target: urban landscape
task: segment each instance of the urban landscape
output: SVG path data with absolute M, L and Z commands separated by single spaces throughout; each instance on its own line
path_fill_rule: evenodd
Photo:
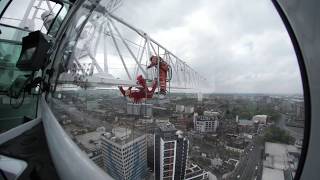
M 164 98 L 156 98 L 140 103 L 133 103 L 121 96 L 118 90 L 88 90 L 82 89 L 77 91 L 57 91 L 49 104 L 60 123 L 66 132 L 80 148 L 96 165 L 116 179 L 241 179 L 245 180 L 276 179 L 293 179 L 297 168 L 302 147 L 304 119 L 304 104 L 302 95 L 233 94 L 212 94 L 170 93 Z

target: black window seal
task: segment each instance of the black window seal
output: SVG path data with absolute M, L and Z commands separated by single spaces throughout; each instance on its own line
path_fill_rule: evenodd
M 284 24 L 288 33 L 295 51 L 300 71 L 301 78 L 303 87 L 304 107 L 305 110 L 304 115 L 305 113 L 304 131 L 302 147 L 301 153 L 298 165 L 298 167 L 295 174 L 294 180 L 299 180 L 302 174 L 308 150 L 310 137 L 311 125 L 311 104 L 310 89 L 306 68 L 305 63 L 301 49 L 297 38 L 288 18 L 280 5 L 277 0 L 271 0 L 274 5 Z
M 1 39 L 0 37 L 0 42 L 2 42 L 10 44 L 18 45 L 22 45 L 22 42 L 13 40 Z
M 15 26 L 14 26 L 7 24 L 0 23 L 0 26 L 2 26 L 15 29 L 22 30 L 20 31 L 33 32 L 31 30 L 22 28 Z
M 58 3 L 56 3 L 61 5 L 61 7 L 56 15 L 54 19 L 50 25 L 48 30 L 47 31 L 47 35 L 50 35 L 50 30 L 51 32 L 52 27 L 56 21 L 60 13 L 64 7 L 64 6 L 63 2 L 62 4 Z M 53 35 L 55 37 L 58 31 Z M 59 29 L 60 29 L 61 25 L 60 23 Z
M 0 19 L 1 19 L 4 13 L 7 9 L 11 3 L 12 1 L 13 0 L 9 0 L 6 5 L 2 11 L 0 15 Z

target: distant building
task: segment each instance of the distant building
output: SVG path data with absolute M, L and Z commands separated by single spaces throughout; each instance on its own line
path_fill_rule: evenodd
M 231 140 L 227 141 L 227 144 L 225 145 L 225 149 L 236 152 L 241 153 L 243 153 L 246 146 L 247 146 L 248 142 L 244 141 L 246 140 L 242 138 L 238 138 Z
M 176 105 L 176 112 L 180 112 L 180 113 L 184 112 L 185 108 L 185 106 L 183 105 Z
M 86 104 L 87 110 L 90 111 L 96 111 L 94 110 L 99 109 L 99 105 L 97 101 L 87 101 Z
M 87 153 L 88 157 L 95 162 L 95 164 L 102 168 L 103 168 L 103 162 L 101 150 L 101 138 L 103 134 L 103 132 L 99 132 L 93 131 L 95 132 L 92 132 L 76 136 L 75 137 L 75 141 L 83 151 Z
M 266 115 L 256 115 L 252 117 L 252 120 L 254 123 L 267 124 L 267 120 L 268 116 Z
M 253 135 L 252 134 L 244 133 L 243 134 L 244 138 L 251 139 L 253 138 Z
M 223 162 L 221 158 L 213 158 L 215 159 L 211 159 L 211 164 L 213 167 L 217 167 L 222 165 Z
M 203 100 L 203 94 L 201 93 L 197 93 L 197 96 L 198 102 L 202 102 Z
M 184 112 L 187 114 L 192 114 L 194 111 L 194 107 L 192 106 L 185 106 L 185 108 Z
M 199 133 L 205 133 L 212 132 L 216 132 L 218 125 L 218 117 L 214 116 L 207 116 L 201 115 L 198 115 L 194 116 L 194 129 Z
M 115 179 L 127 180 L 132 179 L 141 179 L 145 178 L 147 171 L 147 153 L 146 136 L 138 132 L 132 132 L 130 129 L 119 127 L 112 129 L 112 133 L 105 133 L 102 139 L 102 151 L 104 163 L 104 170 Z
M 98 132 L 105 132 L 106 130 L 104 126 L 100 126 L 102 127 L 99 127 L 95 130 Z
M 155 133 L 154 138 L 154 166 L 155 180 L 170 179 L 181 180 L 185 179 L 186 173 L 185 175 L 188 155 L 189 141 L 186 137 L 183 137 L 182 132 L 176 129 L 173 124 L 167 123 L 159 128 L 157 132 Z
M 185 180 L 207 180 L 209 179 L 209 175 L 208 172 L 202 169 L 197 165 L 192 163 L 192 164 L 189 165 L 186 171 L 186 175 Z
M 244 152 L 244 148 L 236 147 L 234 147 L 226 145 L 225 147 L 226 149 L 234 152 L 243 153 Z
M 139 119 L 139 122 L 143 124 L 149 124 L 154 122 L 154 119 L 150 118 L 146 118 L 142 119 Z
M 193 121 L 189 119 L 188 118 L 186 115 L 181 115 L 183 116 L 177 117 L 176 119 L 172 119 L 171 118 L 170 123 L 174 124 L 174 126 L 178 129 L 184 131 L 182 132 L 187 132 L 187 130 L 189 126 L 189 122 Z M 192 126 L 191 128 L 193 128 Z
M 145 103 L 139 104 L 131 103 L 127 103 L 127 114 L 130 115 L 135 115 L 140 116 L 151 117 L 153 112 L 152 107 L 154 105 L 150 104 L 143 104 Z
M 265 145 L 265 159 L 263 163 L 263 167 L 262 180 L 273 179 L 277 179 L 281 180 L 288 179 L 293 179 L 296 171 L 299 159 L 300 151 L 298 148 L 292 145 L 289 145 L 277 143 L 266 142 Z
M 296 120 L 303 120 L 305 119 L 304 115 L 305 111 L 304 106 L 304 100 L 295 99 L 294 98 L 292 107 L 293 109 L 293 113 L 296 117 Z
M 241 119 L 239 120 L 238 121 L 238 125 L 241 126 L 253 126 L 254 125 L 254 121 L 251 120 Z
M 158 124 L 162 124 L 165 123 L 165 124 L 170 122 L 169 119 L 166 118 L 162 119 L 158 118 L 160 119 L 155 119 L 154 122 Z
M 203 114 L 205 116 L 216 117 L 220 115 L 220 113 L 215 111 L 204 111 Z

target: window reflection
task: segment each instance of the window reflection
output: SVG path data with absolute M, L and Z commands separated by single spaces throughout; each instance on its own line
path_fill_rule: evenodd
M 8 5 L 1 18 L 0 23 L 0 100 L 0 133 L 5 132 L 13 128 L 31 120 L 37 118 L 37 106 L 39 95 L 39 89 L 32 88 L 31 92 L 26 92 L 25 84 L 27 77 L 31 72 L 22 70 L 17 68 L 16 65 L 20 55 L 22 47 L 22 38 L 27 36 L 31 32 L 39 30 L 46 35 L 48 30 L 50 30 L 49 36 L 55 37 L 56 33 L 65 17 L 69 9 L 69 4 L 61 4 L 51 1 L 33 1 L 27 0 L 22 3 L 19 1 L 1 1 L 1 11 L 3 10 L 5 5 Z M 24 55 L 23 59 L 30 59 L 32 54 L 36 49 L 33 48 Z
M 264 52 L 264 50 L 252 48 L 256 42 L 246 43 L 251 36 L 235 42 L 231 49 L 237 48 L 233 55 L 240 59 L 245 64 L 223 64 L 220 68 L 229 72 L 223 79 L 227 82 L 224 87 L 226 92 L 217 93 L 199 92 L 183 91 L 178 87 L 186 87 L 193 82 L 201 79 L 194 79 L 190 69 L 184 69 L 187 65 L 178 61 L 178 57 L 170 56 L 167 50 L 153 42 L 149 44 L 145 38 L 115 19 L 110 20 L 107 15 L 96 9 L 92 14 L 80 17 L 72 32 L 80 33 L 78 37 L 69 35 L 72 41 L 67 41 L 71 48 L 62 48 L 66 70 L 58 78 L 51 106 L 52 109 L 63 128 L 78 145 L 99 167 L 116 179 L 130 178 L 147 179 L 293 179 L 299 162 L 302 145 L 304 125 L 304 101 L 302 93 L 278 93 L 272 90 L 268 93 L 260 93 L 269 87 L 264 83 L 262 91 L 257 85 L 251 85 L 248 79 L 260 78 L 265 76 L 256 70 L 261 68 L 256 53 Z M 139 89 L 134 83 L 135 77 L 141 74 L 146 80 L 149 85 L 157 78 L 157 70 L 147 69 L 150 57 L 159 55 L 172 67 L 171 78 L 166 82 L 168 87 L 173 89 L 163 97 L 158 88 L 154 97 L 137 102 L 126 97 L 127 92 L 120 92 L 117 86 L 126 86 Z M 247 69 L 244 76 L 240 71 L 234 74 L 230 71 L 242 66 L 249 67 L 250 63 L 257 69 Z M 236 81 L 240 80 L 251 92 L 238 92 Z M 254 61 L 245 62 L 243 56 L 249 54 L 252 49 Z M 216 75 L 213 71 L 204 67 L 198 71 L 205 74 Z M 236 86 L 232 90 L 228 89 L 232 83 Z M 135 62 L 135 58 L 140 60 L 140 66 Z M 215 65 L 219 64 L 218 60 L 213 60 Z M 247 47 L 242 47 L 244 41 Z M 295 79 L 299 85 L 300 79 Z
M 202 43 L 196 44 L 197 38 L 191 39 L 193 43 L 179 43 L 174 51 L 187 54 L 198 60 L 214 62 L 205 64 L 190 62 L 197 68 L 196 72 L 184 62 L 140 31 L 134 30 L 118 20 L 108 15 L 103 7 L 93 5 L 92 1 L 86 1 L 75 14 L 55 52 L 55 58 L 52 65 L 55 70 L 51 80 L 52 90 L 49 99 L 50 107 L 66 132 L 97 166 L 116 179 L 293 179 L 298 165 L 302 146 L 304 125 L 304 100 L 302 94 L 280 93 L 269 89 L 268 93 L 261 93 L 275 82 L 262 85 L 263 89 L 251 84 L 251 80 L 257 83 L 270 77 L 272 73 L 260 73 L 274 68 L 287 69 L 279 63 L 270 61 L 270 67 L 267 68 L 256 62 L 265 55 L 263 48 L 259 49 L 262 41 L 266 41 L 265 32 L 260 32 L 259 41 L 253 41 L 255 32 L 237 41 L 232 40 L 238 38 L 223 39 L 225 44 L 230 40 L 233 44 L 222 45 L 232 48 L 222 50 L 235 64 L 223 64 L 210 56 L 220 51 L 213 51 L 219 44 L 210 49 L 207 36 L 219 37 L 227 34 L 206 34 L 206 47 Z M 0 91 L 5 92 L 16 78 L 25 73 L 17 70 L 15 66 L 21 47 L 21 38 L 31 31 L 38 29 L 53 36 L 57 33 L 69 7 L 62 7 L 51 2 L 52 10 L 39 13 L 34 10 L 30 10 L 40 23 L 34 23 L 30 21 L 22 26 L 18 23 L 18 19 L 0 19 L 10 25 L 1 27 L 0 61 Z M 4 113 L 0 114 L 1 132 L 28 121 L 36 116 L 36 101 L 38 96 L 30 94 L 18 110 L 13 109 L 11 100 L 3 93 L 0 97 L 0 108 Z M 197 34 L 204 34 L 204 27 L 192 20 L 196 16 L 205 21 L 202 12 L 195 12 L 185 21 L 191 23 L 184 27 L 196 30 Z M 151 98 L 142 97 L 137 101 L 133 101 L 128 94 L 139 92 L 154 85 L 160 80 Z M 214 88 L 202 93 L 190 90 L 204 85 L 198 82 L 216 83 L 222 93 L 214 93 Z M 168 46 L 184 39 L 176 35 L 176 31 L 172 30 L 173 35 L 159 35 L 161 41 L 170 40 Z M 168 71 L 161 79 L 160 63 L 167 65 Z M 154 34 L 168 33 L 162 32 L 159 23 Z M 195 43 L 194 50 L 190 53 L 190 46 L 183 45 Z M 236 69 L 247 67 L 245 75 Z M 143 77 L 144 83 L 136 83 L 137 77 Z M 249 53 L 255 61 L 245 61 Z M 197 74 L 207 74 L 206 78 L 201 79 Z M 216 73 L 220 79 L 211 79 Z M 227 72 L 223 77 L 221 69 Z M 201 51 L 206 48 L 211 53 Z M 123 85 L 126 89 L 120 94 Z M 130 19 L 127 14 L 122 12 L 124 16 Z M 212 65 L 218 68 L 208 69 Z M 222 82 L 228 82 L 220 88 Z M 226 31 L 232 36 L 234 32 Z M 280 60 L 288 58 L 281 56 Z

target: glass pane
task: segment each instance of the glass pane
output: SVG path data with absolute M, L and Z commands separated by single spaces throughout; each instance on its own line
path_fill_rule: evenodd
M 16 79 L 16 77 L 25 73 L 20 72 L 15 66 L 20 54 L 21 49 L 21 45 L 17 45 L 5 42 L 0 42 L 0 61 L 1 71 L 0 77 L 1 87 L 0 87 L 2 91 L 6 91 L 14 80 Z
M 38 96 L 29 95 L 25 95 L 24 101 L 22 105 L 18 108 L 14 108 L 20 103 L 21 99 L 21 98 L 17 100 L 13 99 L 11 99 L 11 103 L 10 104 L 10 99 L 8 96 L 4 95 L 0 95 L 0 109 L 2 113 L 0 115 L 0 133 L 2 133 L 13 128 L 31 120 L 35 118 L 36 118 L 36 112 Z
M 0 118 L 0 133 L 4 132 L 23 123 L 27 122 L 32 119 L 36 118 L 36 112 L 37 102 L 38 96 L 26 93 L 21 92 L 19 99 L 10 98 L 8 95 L 10 88 L 14 88 L 16 89 L 25 83 L 23 79 L 19 84 L 15 84 L 16 80 L 20 78 L 25 79 L 23 76 L 31 73 L 26 71 L 21 71 L 15 66 L 19 58 L 22 47 L 22 38 L 28 35 L 27 31 L 16 29 L 18 28 L 9 27 L 2 25 L 0 25 L 1 32 L 0 37 L 0 93 L 0 109 L 1 113 Z
M 15 66 L 20 54 L 21 49 L 21 45 L 17 43 L 9 43 L 2 40 L 0 43 L 0 93 L 1 91 L 0 100 L 0 108 L 1 112 L 0 119 L 0 133 L 10 129 L 23 123 L 35 118 L 36 116 L 36 107 L 38 96 L 24 94 L 23 104 L 20 107 L 20 103 L 23 97 L 16 99 L 11 98 L 6 95 L 13 83 L 17 78 L 22 76 L 25 74 L 29 74 L 29 72 L 23 72 L 19 70 Z M 19 106 L 19 108 L 16 107 Z
M 0 13 L 2 13 L 2 12 L 7 4 L 8 4 L 9 0 L 4 0 L 0 1 Z
M 0 21 L 1 23 L 33 31 L 39 30 L 44 33 L 47 33 L 47 31 L 50 27 L 54 19 L 57 15 L 59 11 L 62 7 L 60 4 L 55 3 L 51 1 L 33 0 L 25 0 L 23 4 L 19 1 L 12 1 L 12 2 L 4 14 Z M 19 11 L 16 10 L 19 9 Z
M 57 16 L 53 24 L 52 25 L 52 26 L 49 33 L 47 33 L 53 36 L 55 36 L 59 29 L 63 21 L 63 20 L 67 14 L 69 7 L 68 3 L 67 5 L 66 3 L 63 8 L 62 8 L 60 12 Z
M 21 92 L 19 87 L 23 87 L 26 78 L 23 76 L 31 73 L 17 69 L 16 64 L 20 55 L 22 38 L 28 35 L 29 32 L 39 30 L 45 34 L 50 27 L 50 35 L 55 36 L 63 21 L 69 9 L 70 4 L 66 4 L 63 6 L 52 1 L 32 0 L 26 0 L 22 5 L 20 1 L 13 1 L 5 12 L 0 21 L 3 25 L 0 25 L 1 32 L 0 37 L 0 90 L 1 94 L 0 101 L 0 109 L 2 113 L 0 117 L 0 132 L 3 132 L 36 117 L 37 102 L 38 98 L 37 92 L 33 92 L 30 94 Z M 7 95 L 10 89 L 15 89 L 15 93 L 20 96 L 18 99 L 10 98 Z M 4 2 L 5 1 L 1 1 L 1 7 Z M 19 103 L 23 100 L 22 104 Z
M 9 40 L 13 41 L 22 42 L 22 38 L 26 36 L 27 34 L 28 36 L 28 31 L 20 30 L 15 28 L 9 27 L 3 26 L 5 25 L 0 25 L 1 32 L 0 37 L 2 39 Z
M 304 101 L 299 68 L 291 42 L 283 24 L 271 2 L 250 1 L 257 9 L 246 8 L 248 3 L 216 1 L 207 0 L 200 3 L 189 1 L 180 1 L 190 8 L 183 7 L 177 3 L 165 3 L 148 1 L 138 2 L 126 2 L 121 6 L 103 1 L 99 3 L 128 23 L 123 23 L 118 18 L 110 17 L 99 8 L 90 13 L 89 8 L 80 9 L 61 43 L 53 67 L 63 66 L 52 82 L 56 87 L 52 94 L 51 108 L 63 128 L 78 145 L 95 163 L 114 178 L 155 179 L 162 177 L 180 179 L 192 178 L 207 179 L 282 179 L 294 176 L 298 165 L 302 146 L 304 126 Z M 131 24 L 140 29 L 134 29 L 127 24 Z M 147 30 L 148 36 L 139 30 Z M 169 13 L 163 13 L 165 8 Z

